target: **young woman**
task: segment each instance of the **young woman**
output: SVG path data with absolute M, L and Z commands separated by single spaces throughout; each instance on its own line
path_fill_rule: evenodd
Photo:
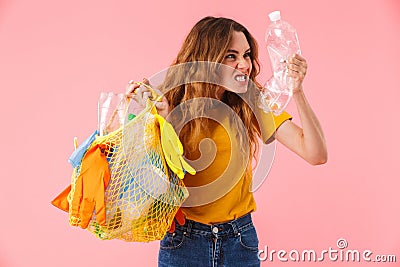
M 186 38 L 160 89 L 164 94 L 164 100 L 156 104 L 159 113 L 171 121 L 178 133 L 184 148 L 184 155 L 196 170 L 196 175 L 185 174 L 184 182 L 189 190 L 189 197 L 181 209 L 186 219 L 183 225 L 177 224 L 173 232 L 169 232 L 160 243 L 159 266 L 259 266 L 258 251 L 258 239 L 251 217 L 251 212 L 255 211 L 256 205 L 250 188 L 252 180 L 252 159 L 257 152 L 258 138 L 262 139 L 264 143 L 270 143 L 275 139 L 313 165 L 322 164 L 327 161 L 327 151 L 321 127 L 304 94 L 302 84 L 307 71 L 307 63 L 301 56 L 295 55 L 288 60 L 287 65 L 288 73 L 295 81 L 293 96 L 300 117 L 301 127 L 291 121 L 291 116 L 285 112 L 278 116 L 262 112 L 255 101 L 261 89 L 256 80 L 260 68 L 258 58 L 258 47 L 256 41 L 244 26 L 230 19 L 224 18 L 205 17 L 194 26 Z M 128 85 L 127 94 L 143 105 L 151 95 L 147 88 Z

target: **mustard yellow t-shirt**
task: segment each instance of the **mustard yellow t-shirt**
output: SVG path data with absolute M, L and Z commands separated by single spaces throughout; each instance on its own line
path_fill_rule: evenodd
M 223 114 L 219 114 L 219 118 L 214 118 L 209 120 L 208 131 L 204 131 L 199 139 L 198 151 L 188 159 L 191 164 L 197 171 L 195 175 L 186 174 L 183 180 L 189 191 L 189 196 L 182 208 L 187 218 L 196 221 L 207 224 L 214 224 L 229 221 L 240 217 L 250 212 L 255 211 L 256 207 L 255 200 L 251 191 L 252 173 L 252 164 L 248 156 L 249 150 L 246 146 L 246 142 L 240 142 L 237 137 L 237 130 Z M 289 114 L 285 112 L 276 117 L 270 113 L 265 113 L 258 108 L 256 115 L 260 125 L 263 143 L 268 143 L 273 141 L 273 135 L 277 128 L 286 120 L 292 118 Z

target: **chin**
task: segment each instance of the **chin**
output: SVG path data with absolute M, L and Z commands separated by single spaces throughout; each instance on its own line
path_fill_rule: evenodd
M 240 87 L 238 89 L 236 92 L 236 93 L 241 94 L 242 93 L 246 93 L 248 88 L 247 84 L 246 86 Z
M 228 91 L 233 92 L 239 94 L 246 93 L 248 89 L 248 84 L 244 85 L 242 84 L 232 83 L 228 85 L 230 86 L 224 86 L 225 90 Z
M 235 93 L 240 94 L 246 93 L 248 89 L 248 85 L 239 85 L 235 84 L 237 85 L 232 86 L 229 91 L 231 91 Z

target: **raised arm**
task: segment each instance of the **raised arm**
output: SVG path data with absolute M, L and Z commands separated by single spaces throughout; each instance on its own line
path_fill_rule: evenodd
M 301 123 L 301 127 L 289 120 L 285 121 L 277 130 L 274 137 L 281 143 L 311 164 L 316 165 L 327 163 L 327 148 L 322 128 L 316 116 L 307 100 L 303 90 L 302 83 L 307 71 L 307 64 L 304 58 L 298 55 L 296 55 L 288 60 L 288 66 L 289 76 L 293 77 L 295 81 L 293 92 L 293 98 L 296 104 Z

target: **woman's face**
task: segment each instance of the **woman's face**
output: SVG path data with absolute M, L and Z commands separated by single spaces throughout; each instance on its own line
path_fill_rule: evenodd
M 226 65 L 230 67 L 223 67 L 221 75 L 222 75 L 222 84 L 225 89 L 237 93 L 245 93 L 247 90 L 249 80 L 249 76 L 251 72 L 252 68 L 252 63 L 250 55 L 250 46 L 243 32 L 234 31 L 231 42 L 222 62 L 225 66 Z

